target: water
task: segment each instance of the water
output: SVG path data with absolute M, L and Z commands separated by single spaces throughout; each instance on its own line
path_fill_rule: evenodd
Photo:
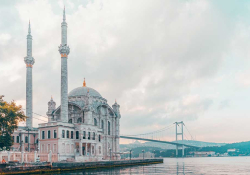
M 250 157 L 206 157 L 202 158 L 164 158 L 164 163 L 160 164 L 156 164 L 141 166 L 121 167 L 109 169 L 105 169 L 85 170 L 72 172 L 58 173 L 52 174 L 63 175 L 132 175 L 136 174 L 142 175 L 146 174 L 153 175 L 164 175 L 168 174 L 173 175 L 185 175 L 189 174 L 196 175 L 241 175 L 250 174 Z

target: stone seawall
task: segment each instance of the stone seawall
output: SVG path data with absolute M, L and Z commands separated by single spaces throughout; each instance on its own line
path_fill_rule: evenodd
M 143 159 L 140 159 L 136 160 L 130 160 L 112 161 L 108 161 L 88 162 L 58 162 L 52 163 L 52 166 L 42 166 L 22 167 L 17 167 L 7 168 L 1 169 L 0 174 L 5 174 L 3 175 L 12 174 L 36 174 L 56 172 L 71 171 L 88 169 L 103 168 L 111 168 L 118 167 L 142 165 L 163 163 L 163 159 L 147 159 L 141 160 Z

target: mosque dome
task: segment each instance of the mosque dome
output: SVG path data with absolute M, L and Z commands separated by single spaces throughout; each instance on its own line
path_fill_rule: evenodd
M 83 86 L 81 87 L 76 88 L 71 91 L 68 95 L 68 97 L 73 97 L 82 96 L 86 96 L 89 90 L 89 95 L 95 97 L 102 97 L 99 92 L 98 92 L 94 89 L 86 86 L 86 83 L 84 78 Z

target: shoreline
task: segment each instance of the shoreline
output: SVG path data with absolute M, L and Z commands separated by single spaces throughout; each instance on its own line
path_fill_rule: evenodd
M 139 159 L 135 160 L 128 160 L 112 161 L 108 161 L 88 162 L 55 162 L 51 164 L 53 165 L 45 165 L 31 166 L 27 167 L 23 166 L 18 167 L 18 166 L 9 167 L 1 169 L 0 175 L 22 174 L 41 174 L 57 172 L 74 171 L 88 169 L 109 168 L 121 167 L 132 166 L 142 165 L 163 163 L 163 159 Z

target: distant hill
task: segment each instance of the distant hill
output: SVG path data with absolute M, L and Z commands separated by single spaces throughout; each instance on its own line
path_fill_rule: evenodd
M 200 149 L 200 151 L 213 151 L 217 153 L 223 153 L 227 152 L 228 149 L 235 149 L 239 150 L 238 153 L 241 154 L 249 155 L 250 153 L 250 141 L 245 141 L 247 142 L 242 142 L 227 144 L 219 147 L 213 146 L 205 147 Z

